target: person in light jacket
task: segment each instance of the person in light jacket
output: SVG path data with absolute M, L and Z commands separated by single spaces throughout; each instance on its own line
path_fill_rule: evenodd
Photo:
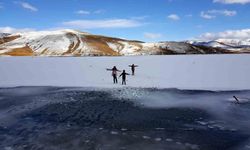
M 107 69 L 107 71 L 112 71 L 113 83 L 116 84 L 118 83 L 117 76 L 118 72 L 122 72 L 115 67 L 117 66 L 115 66 L 111 69 Z

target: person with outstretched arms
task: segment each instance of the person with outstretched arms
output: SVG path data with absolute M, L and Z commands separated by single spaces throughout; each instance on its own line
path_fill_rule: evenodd
M 126 73 L 126 71 L 124 69 L 123 71 L 119 77 L 123 76 L 122 77 L 122 85 L 126 85 L 126 76 L 131 74 Z
M 112 71 L 113 83 L 116 84 L 118 83 L 117 76 L 118 72 L 122 72 L 115 67 L 117 66 L 115 66 L 111 69 L 107 69 L 107 71 Z
M 135 68 L 139 66 L 137 65 L 131 64 L 133 65 L 129 65 L 129 67 L 131 67 L 132 74 L 134 77 L 135 73 Z

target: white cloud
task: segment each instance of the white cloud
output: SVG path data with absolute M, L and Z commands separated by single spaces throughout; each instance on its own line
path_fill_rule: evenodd
M 231 10 L 209 10 L 207 11 L 202 11 L 200 14 L 201 17 L 207 19 L 213 19 L 217 17 L 217 15 L 221 15 L 231 17 L 237 15 L 237 11 Z
M 228 30 L 223 32 L 213 33 L 209 33 L 209 32 L 202 35 L 198 37 L 198 39 L 206 41 L 214 40 L 219 39 L 237 39 L 241 40 L 250 39 L 250 29 L 244 29 L 240 30 Z
M 126 28 L 137 27 L 142 25 L 144 24 L 138 21 L 139 20 L 127 19 L 107 19 L 105 20 L 76 20 L 64 22 L 62 23 L 64 26 L 76 28 L 85 29 L 105 28 Z
M 168 20 L 169 19 L 176 21 L 180 20 L 180 17 L 176 14 L 171 14 L 168 16 Z
M 162 37 L 162 34 L 156 33 L 144 33 L 144 37 L 150 39 L 157 39 Z
M 16 2 L 14 3 L 18 4 L 25 9 L 35 12 L 38 11 L 38 10 L 39 9 L 34 6 L 26 2 Z
M 212 19 L 216 17 L 217 16 L 213 15 L 207 13 L 203 11 L 202 11 L 200 15 L 202 18 L 207 19 Z
M 5 27 L 0 27 L 0 33 L 10 33 L 25 32 L 34 31 L 34 29 L 28 28 L 20 28 L 20 29 L 7 26 Z
M 230 4 L 245 4 L 250 3 L 250 0 L 215 0 L 212 2 L 217 3 Z
M 236 11 L 226 10 L 209 10 L 208 13 L 213 14 L 218 14 L 226 16 L 233 16 L 237 15 L 237 12 Z
M 88 11 L 84 10 L 80 10 L 75 12 L 78 14 L 83 15 L 89 15 L 91 13 Z

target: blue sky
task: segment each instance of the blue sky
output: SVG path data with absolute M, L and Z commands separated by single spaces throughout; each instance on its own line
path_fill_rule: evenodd
M 219 38 L 250 38 L 250 0 L 26 0 L 22 1 L 14 0 L 0 0 L 0 32 L 15 32 L 35 30 L 49 30 L 65 28 L 76 29 L 89 32 L 94 34 L 98 34 L 145 41 L 157 41 L 184 40 L 194 38 L 208 39 Z

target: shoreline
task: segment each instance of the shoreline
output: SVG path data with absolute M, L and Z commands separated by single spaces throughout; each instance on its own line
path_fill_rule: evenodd
M 121 90 L 131 89 L 148 90 L 166 91 L 186 91 L 203 92 L 214 92 L 212 93 L 221 92 L 245 92 L 250 91 L 250 89 L 228 89 L 214 90 L 202 89 L 204 88 L 198 89 L 180 88 L 167 88 L 149 87 L 139 87 L 125 86 L 119 85 L 116 87 L 93 87 L 85 87 L 75 86 L 77 87 L 71 86 L 36 86 L 33 85 L 29 86 L 0 86 L 0 89 L 10 89 L 27 88 L 59 88 L 64 89 L 81 90 L 95 90 L 100 91 L 105 90 L 103 91 Z

